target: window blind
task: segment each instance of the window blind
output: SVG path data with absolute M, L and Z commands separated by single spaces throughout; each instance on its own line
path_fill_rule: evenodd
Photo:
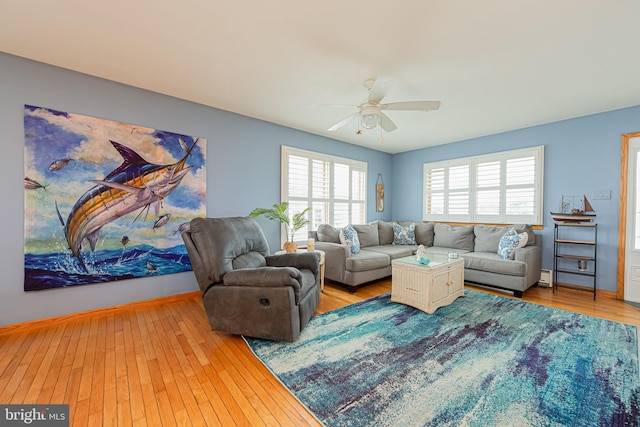
M 296 213 L 310 207 L 309 216 L 309 225 L 296 233 L 295 238 L 297 242 L 306 242 L 309 229 L 316 230 L 320 224 L 325 223 L 340 227 L 350 224 L 359 224 L 366 223 L 366 203 L 367 163 L 355 160 L 322 154 L 290 147 L 282 146 L 281 153 L 282 174 L 281 172 L 282 200 L 290 203 L 289 214 Z
M 543 214 L 543 179 L 544 145 L 525 149 L 508 151 L 479 156 L 462 158 L 438 162 L 425 163 L 423 170 L 423 219 L 427 221 L 506 223 L 519 223 L 542 224 Z

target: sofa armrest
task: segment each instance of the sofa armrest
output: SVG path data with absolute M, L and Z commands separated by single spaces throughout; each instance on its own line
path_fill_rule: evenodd
M 539 281 L 541 273 L 541 262 L 542 248 L 538 245 L 533 246 L 526 246 L 522 248 L 516 248 L 514 260 L 524 262 L 527 266 L 526 272 L 527 278 L 527 287 L 531 286 Z
M 344 283 L 346 279 L 346 259 L 351 256 L 349 247 L 345 244 L 325 242 L 315 242 L 315 250 L 321 250 L 325 252 L 325 278 L 339 282 Z
M 349 247 L 345 244 L 326 242 L 321 242 L 315 241 L 315 249 L 324 251 L 326 254 L 331 253 L 338 255 L 345 259 L 351 255 Z

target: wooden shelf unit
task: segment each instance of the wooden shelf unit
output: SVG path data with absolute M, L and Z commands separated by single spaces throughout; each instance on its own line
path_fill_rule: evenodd
M 568 284 L 558 282 L 558 273 L 567 275 L 586 276 L 592 278 L 593 285 L 592 289 L 581 287 L 579 288 L 593 293 L 594 299 L 596 299 L 597 247 L 597 223 L 578 223 L 556 222 L 554 226 L 554 259 L 553 282 L 552 286 L 554 294 L 558 287 Z M 562 227 L 567 227 L 567 231 L 572 227 L 588 228 L 592 230 L 592 240 L 572 239 L 565 236 L 560 237 Z M 591 247 L 588 254 L 583 254 L 571 253 L 572 245 L 584 246 Z M 580 261 L 584 261 L 587 267 L 583 270 L 568 267 L 567 260 Z M 593 268 L 589 268 L 591 262 Z M 570 287 L 576 289 L 575 285 Z

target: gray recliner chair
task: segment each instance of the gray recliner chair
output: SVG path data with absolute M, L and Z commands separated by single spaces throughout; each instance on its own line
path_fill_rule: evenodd
M 294 341 L 313 315 L 319 303 L 320 257 L 318 253 L 306 252 L 269 256 L 269 247 L 263 232 L 255 220 L 249 217 L 227 218 L 194 218 L 190 224 L 190 231 L 181 233 L 202 295 L 203 302 L 212 330 L 253 337 L 284 341 Z

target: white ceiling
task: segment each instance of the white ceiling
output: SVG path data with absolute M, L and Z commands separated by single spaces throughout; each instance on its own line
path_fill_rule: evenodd
M 5 52 L 317 134 L 391 153 L 396 153 L 640 104 L 640 0 L 489 0 L 479 1 L 465 0 L 327 0 L 310 2 L 303 0 L 111 0 L 107 1 L 73 0 L 42 1 L 0 0 L 0 50 Z M 385 135 L 381 144 L 379 129 L 356 135 L 357 123 L 332 133 L 326 129 L 356 111 L 350 109 L 310 107 L 314 104 L 359 104 L 366 96 L 363 80 L 378 77 L 390 78 L 394 84 L 384 101 L 441 100 L 439 112 L 387 112 L 399 128 Z

